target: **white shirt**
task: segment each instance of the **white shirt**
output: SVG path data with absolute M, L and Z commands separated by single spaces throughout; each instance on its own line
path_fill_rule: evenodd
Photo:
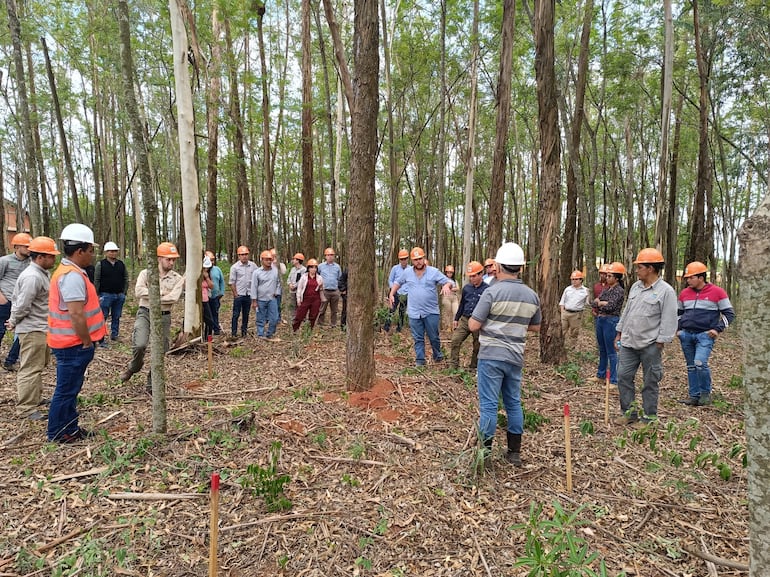
M 589 296 L 589 292 L 587 288 L 581 285 L 578 289 L 570 285 L 564 289 L 559 305 L 560 306 L 564 306 L 566 310 L 571 312 L 583 310 L 587 304 Z

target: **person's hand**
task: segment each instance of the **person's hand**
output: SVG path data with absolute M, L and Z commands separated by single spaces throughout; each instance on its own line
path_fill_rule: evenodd
M 457 321 L 453 321 L 452 325 L 453 329 L 457 329 L 459 322 Z
M 394 302 L 394 297 L 391 293 L 388 297 L 388 302 L 391 307 L 393 306 Z
M 710 338 L 715 339 L 718 337 L 718 331 L 717 331 L 714 329 L 710 329 L 707 333 Z
M 665 344 L 660 342 L 657 342 L 656 345 L 658 348 L 658 349 L 662 351 L 664 348 Z
M 9 319 L 4 323 L 7 330 L 13 331 L 15 326 L 15 324 Z

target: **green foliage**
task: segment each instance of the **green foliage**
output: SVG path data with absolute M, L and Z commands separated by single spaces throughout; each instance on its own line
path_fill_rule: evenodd
M 732 375 L 728 383 L 727 384 L 728 388 L 735 389 L 739 389 L 743 388 L 743 376 L 739 375 Z
M 556 372 L 565 378 L 570 383 L 576 386 L 579 385 L 582 380 L 580 373 L 582 368 L 580 364 L 576 362 L 571 361 L 556 367 Z
M 558 501 L 552 502 L 553 514 L 549 517 L 543 514 L 543 504 L 531 503 L 528 522 L 511 526 L 509 530 L 525 530 L 526 541 L 524 548 L 524 555 L 518 558 L 514 566 L 526 568 L 528 577 L 603 577 L 608 575 L 604 561 L 600 559 L 598 553 L 590 551 L 587 543 L 575 530 L 589 523 L 579 518 L 587 506 L 582 505 L 572 513 L 564 509 Z
M 292 507 L 292 502 L 284 495 L 284 487 L 290 480 L 289 475 L 277 473 L 277 469 L 282 446 L 279 441 L 275 441 L 270 446 L 268 458 L 268 464 L 265 468 L 258 464 L 249 465 L 246 470 L 246 474 L 238 480 L 243 488 L 251 488 L 255 496 L 263 497 L 269 512 L 288 510 Z
M 245 348 L 240 346 L 236 346 L 229 351 L 229 355 L 233 358 L 243 358 L 249 355 L 250 351 Z
M 593 435 L 594 433 L 594 426 L 592 421 L 585 420 L 581 422 L 579 428 L 580 432 L 582 436 Z
M 524 411 L 524 429 L 531 432 L 537 432 L 542 425 L 550 422 L 550 419 L 533 411 Z
M 366 445 L 364 441 L 360 438 L 355 440 L 349 449 L 350 456 L 354 459 L 359 460 L 366 456 Z

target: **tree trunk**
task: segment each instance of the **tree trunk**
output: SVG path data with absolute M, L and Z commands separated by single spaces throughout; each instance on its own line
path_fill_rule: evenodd
M 437 174 L 437 193 L 436 238 L 435 257 L 439 268 L 448 263 L 445 242 L 446 233 L 445 194 L 446 184 L 445 180 L 446 164 L 446 104 L 448 97 L 446 74 L 446 24 L 447 0 L 439 0 L 441 16 L 440 21 L 440 77 L 438 159 Z
M 400 225 L 399 220 L 400 214 L 399 173 L 396 158 L 392 90 L 390 48 L 389 37 L 387 31 L 385 0 L 380 0 L 380 10 L 382 25 L 385 84 L 385 94 L 386 98 L 385 107 L 387 117 L 388 179 L 390 208 L 390 243 L 387 257 L 389 263 L 396 263 L 401 245 Z
M 535 67 L 537 90 L 540 145 L 542 163 L 538 209 L 538 220 L 540 232 L 540 252 L 537 272 L 538 290 L 541 299 L 542 317 L 542 326 L 540 334 L 540 356 L 542 362 L 555 365 L 563 363 L 566 357 L 559 313 L 558 256 L 558 247 L 560 203 L 560 140 L 554 59 L 554 38 L 555 0 L 535 0 Z
M 262 231 L 262 237 L 267 247 L 273 247 L 275 243 L 273 231 L 273 210 L 272 201 L 274 174 L 270 142 L 270 108 L 268 80 L 269 76 L 269 71 L 267 67 L 264 40 L 263 23 L 265 11 L 265 5 L 263 1 L 257 0 L 257 27 L 261 68 L 262 94 L 263 146 L 263 169 L 264 173 L 263 206 L 264 217 Z M 304 3 L 309 0 L 303 0 L 303 16 L 304 14 Z M 304 28 L 304 15 L 303 17 L 303 30 Z M 303 159 L 303 172 L 304 170 L 304 157 Z M 304 174 L 303 176 L 303 188 L 304 186 Z
M 61 144 L 67 178 L 71 199 L 77 222 L 83 223 L 84 221 L 80 208 L 75 180 L 75 176 L 63 121 L 61 111 L 55 79 L 51 65 L 47 44 L 44 36 L 40 38 L 43 49 L 45 64 L 51 92 L 54 111 Z
M 663 0 L 664 10 L 664 25 L 665 31 L 661 115 L 661 130 L 656 211 L 655 245 L 663 248 L 665 240 L 670 243 L 671 239 L 665 239 L 664 235 L 667 230 L 667 220 L 668 216 L 666 187 L 668 172 L 669 150 L 668 152 L 671 109 L 673 82 L 673 54 L 674 50 L 673 21 L 671 0 Z M 667 261 L 669 265 L 666 269 L 676 269 L 673 261 Z
M 470 262 L 472 258 L 471 249 L 473 216 L 475 212 L 473 208 L 473 195 L 475 160 L 475 143 L 476 127 L 479 44 L 478 32 L 479 24 L 479 0 L 473 0 L 473 16 L 471 38 L 470 94 L 468 126 L 468 146 L 466 158 L 465 200 L 463 218 L 463 264 Z M 466 278 L 462 275 L 459 275 L 460 279 Z
M 217 5 L 215 3 L 212 9 L 212 33 L 211 58 L 208 68 L 208 88 L 206 96 L 207 130 L 208 141 L 207 154 L 207 183 L 206 206 L 206 248 L 218 254 L 217 237 L 218 206 L 217 197 L 219 118 L 219 113 L 221 89 L 221 24 Z
M 669 185 L 667 206 L 668 210 L 667 225 L 667 241 L 664 245 L 665 251 L 664 255 L 665 261 L 669 265 L 664 268 L 665 281 L 676 287 L 676 273 L 678 266 L 678 210 L 677 206 L 678 200 L 678 163 L 681 138 L 682 114 L 684 99 L 683 94 L 679 99 L 675 113 L 674 133 L 669 171 Z
M 201 332 L 201 315 L 202 311 L 201 296 L 201 286 L 203 246 L 200 223 L 200 205 L 196 161 L 196 148 L 194 124 L 194 112 L 188 62 L 188 52 L 189 42 L 181 9 L 177 3 L 185 0 L 169 0 L 170 17 L 173 47 L 173 59 L 178 123 L 177 128 L 180 164 L 182 203 L 185 237 L 186 270 L 185 279 L 185 299 L 183 333 L 187 336 L 199 336 Z
M 24 143 L 24 155 L 27 169 L 25 170 L 26 180 L 25 184 L 29 199 L 30 224 L 31 234 L 36 235 L 41 231 L 39 200 L 41 188 L 36 170 L 37 162 L 32 130 L 32 126 L 22 52 L 21 29 L 16 8 L 15 0 L 5 0 L 8 14 L 8 21 L 13 47 L 13 56 L 15 71 L 15 78 L 18 89 L 18 99 L 21 115 L 21 126 Z
M 302 138 L 301 142 L 302 156 L 302 189 L 301 193 L 303 214 L 303 238 L 308 239 L 313 239 L 314 205 L 313 159 L 313 133 L 312 129 L 313 117 L 312 78 L 311 61 L 311 38 L 310 23 L 311 11 L 310 0 L 302 0 L 302 32 L 301 36 L 302 52 L 301 68 L 302 72 L 302 105 L 301 122 Z
M 156 225 L 158 217 L 158 209 L 155 196 L 144 129 L 135 94 L 134 67 L 131 47 L 128 0 L 118 0 L 117 14 L 120 32 L 120 45 L 123 104 L 131 126 L 132 142 L 142 188 L 144 215 L 147 225 L 147 240 L 151 247 L 157 246 L 158 242 Z M 147 260 L 150 306 L 151 330 L 150 346 L 151 350 L 152 392 L 152 428 L 154 433 L 166 433 L 166 403 L 165 386 L 166 380 L 160 307 L 159 273 L 155 251 L 147 251 Z
M 504 212 L 506 154 L 511 103 L 511 89 L 513 36 L 515 27 L 515 0 L 503 0 L 503 12 L 500 67 L 496 102 L 497 112 L 491 186 L 489 204 L 489 212 L 487 224 L 487 254 L 494 254 L 502 242 L 502 219 Z
M 770 425 L 767 419 L 767 400 L 770 395 L 770 375 L 767 370 L 770 360 L 770 341 L 767 330 L 770 320 L 770 309 L 766 305 L 770 300 L 770 196 L 768 194 L 752 216 L 745 221 L 738 234 L 740 243 L 739 282 L 741 289 L 740 304 L 737 309 L 742 312 L 741 329 L 744 353 L 745 417 L 748 482 L 750 575 L 759 577 L 765 574 L 770 564 L 770 548 L 766 545 L 770 531 Z

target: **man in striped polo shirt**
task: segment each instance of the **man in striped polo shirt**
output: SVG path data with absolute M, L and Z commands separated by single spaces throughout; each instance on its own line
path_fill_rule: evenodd
M 507 461 L 517 467 L 521 466 L 520 453 L 523 429 L 523 412 L 521 404 L 521 382 L 527 331 L 539 332 L 541 320 L 540 302 L 537 294 L 520 280 L 519 276 L 525 261 L 522 248 L 517 243 L 505 243 L 499 249 L 495 259 L 497 266 L 497 280 L 481 296 L 468 324 L 471 331 L 479 331 L 480 349 L 478 357 L 478 386 L 480 417 L 479 422 L 479 434 L 484 446 L 486 464 L 490 455 L 497 423 L 498 400 L 501 395 L 507 415 Z

